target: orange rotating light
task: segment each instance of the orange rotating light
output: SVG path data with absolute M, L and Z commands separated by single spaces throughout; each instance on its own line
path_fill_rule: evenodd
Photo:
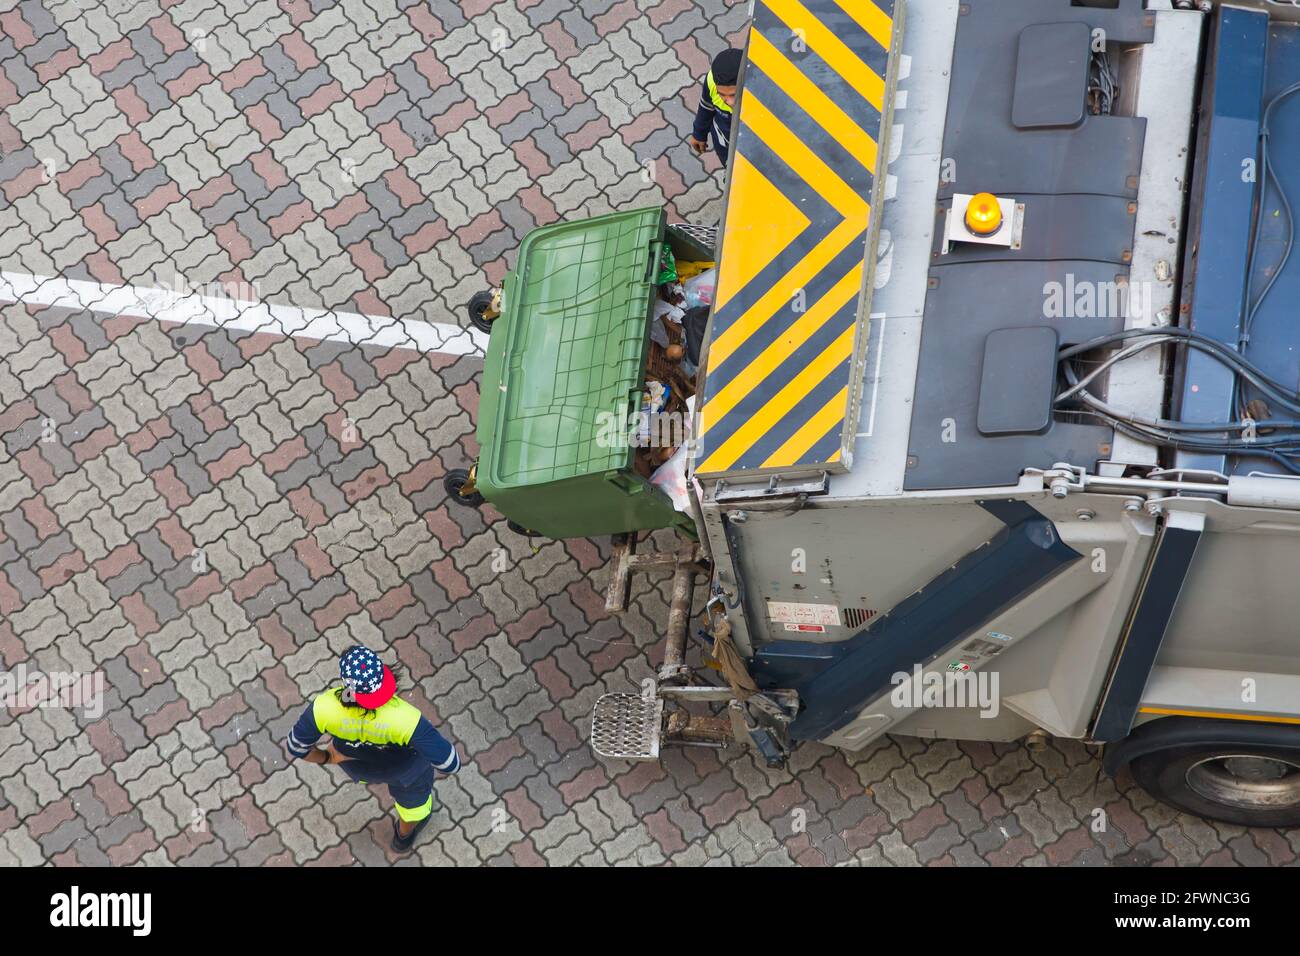
M 992 236 L 1003 226 L 1003 216 L 1001 206 L 997 197 L 990 193 L 984 192 L 974 196 L 968 205 L 965 216 L 965 224 L 972 233 L 979 236 Z

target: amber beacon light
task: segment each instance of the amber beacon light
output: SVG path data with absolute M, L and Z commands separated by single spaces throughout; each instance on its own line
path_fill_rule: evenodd
M 969 203 L 965 217 L 965 224 L 972 233 L 979 236 L 991 236 L 1001 228 L 1003 221 L 1002 211 L 998 198 L 986 192 L 975 195 Z

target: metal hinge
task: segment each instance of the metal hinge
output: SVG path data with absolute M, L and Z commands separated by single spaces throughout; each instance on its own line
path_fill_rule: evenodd
M 829 490 L 829 473 L 823 472 L 815 477 L 783 477 L 779 475 L 768 476 L 764 479 L 741 481 L 734 479 L 717 479 L 706 494 L 706 501 L 719 504 L 741 501 L 759 501 L 800 496 L 826 495 Z

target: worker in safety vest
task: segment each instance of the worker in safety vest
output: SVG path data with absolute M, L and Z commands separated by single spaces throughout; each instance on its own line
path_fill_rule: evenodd
M 711 140 L 714 151 L 725 167 L 727 161 L 732 118 L 738 94 L 738 84 L 743 55 L 740 49 L 729 49 L 716 56 L 702 86 L 701 97 L 689 143 L 696 152 L 702 154 L 708 149 Z
M 386 784 L 395 802 L 397 818 L 394 822 L 393 850 L 407 852 L 431 816 L 434 773 L 455 774 L 461 766 L 455 749 L 416 708 L 395 695 L 396 683 L 394 675 L 372 650 L 356 645 L 340 656 L 339 668 L 342 685 L 317 695 L 303 712 L 287 738 L 287 749 L 295 756 L 316 764 L 337 763 L 356 782 Z M 333 737 L 329 746 L 321 749 L 314 746 L 324 733 Z

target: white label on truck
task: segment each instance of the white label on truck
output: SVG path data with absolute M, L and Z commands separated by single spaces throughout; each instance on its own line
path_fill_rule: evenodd
M 767 601 L 770 620 L 775 623 L 790 624 L 807 624 L 827 626 L 841 626 L 839 609 L 836 605 Z

